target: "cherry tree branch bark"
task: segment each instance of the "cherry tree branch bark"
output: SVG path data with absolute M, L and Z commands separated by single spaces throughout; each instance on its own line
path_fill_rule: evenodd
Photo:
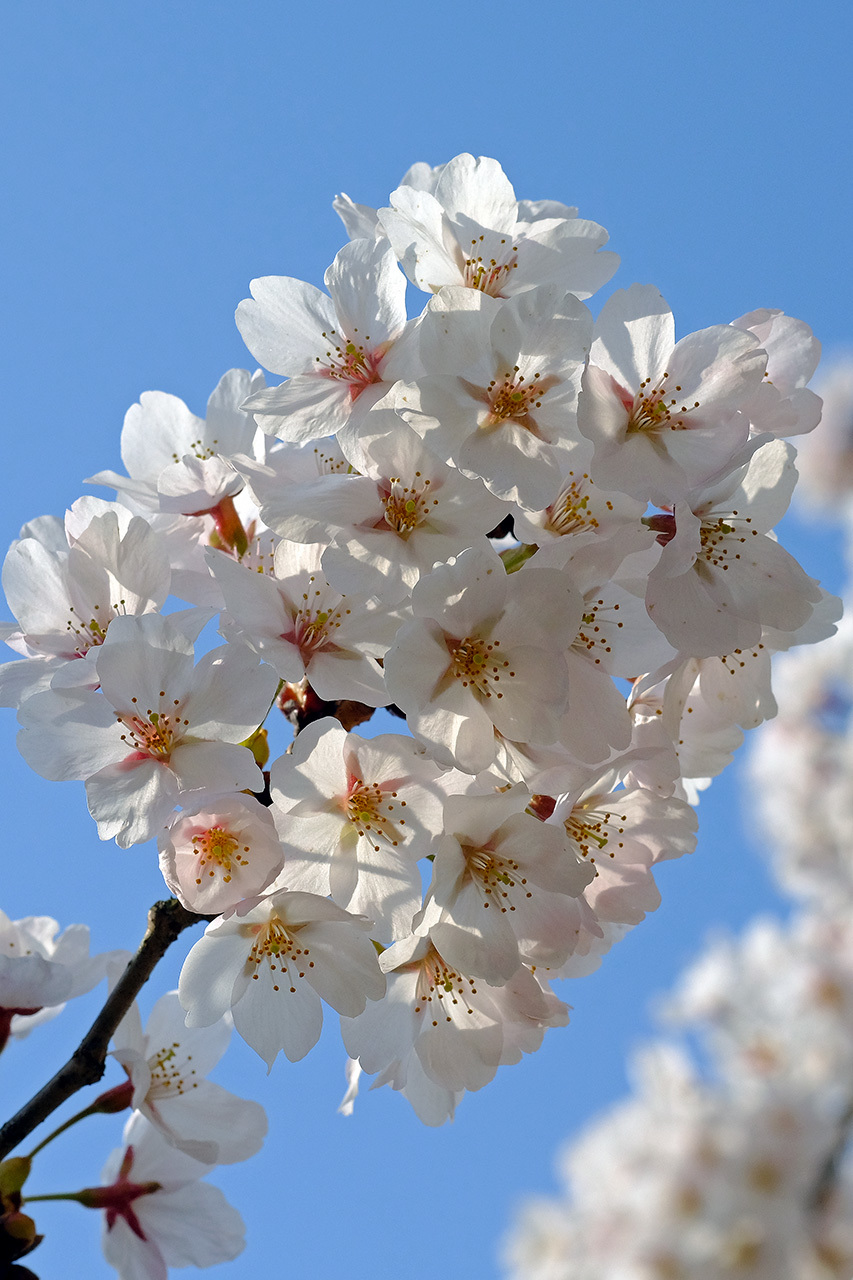
M 197 915 L 188 911 L 174 898 L 157 902 L 149 909 L 147 930 L 138 949 L 75 1052 L 44 1087 L 0 1129 L 0 1161 L 5 1157 L 64 1102 L 83 1087 L 97 1082 L 104 1074 L 109 1044 L 116 1029 L 155 967 L 170 946 L 185 929 L 216 917 Z
M 816 1213 L 820 1213 L 829 1207 L 837 1187 L 841 1162 L 849 1143 L 853 1126 L 853 1100 L 851 1100 L 840 1117 L 837 1135 L 824 1161 L 809 1200 L 809 1208 Z

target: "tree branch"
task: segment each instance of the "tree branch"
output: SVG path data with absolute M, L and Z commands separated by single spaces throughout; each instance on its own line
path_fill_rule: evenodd
M 155 967 L 168 948 L 186 928 L 216 917 L 197 915 L 188 911 L 174 898 L 157 902 L 149 909 L 147 930 L 138 949 L 75 1052 L 46 1085 L 13 1117 L 0 1130 L 0 1161 L 65 1101 L 81 1088 L 97 1082 L 103 1076 L 110 1041 L 116 1029 Z
M 819 1213 L 827 1209 L 837 1188 L 840 1165 L 848 1144 L 853 1124 L 853 1100 L 851 1100 L 839 1119 L 838 1133 L 822 1164 L 808 1203 L 812 1212 Z

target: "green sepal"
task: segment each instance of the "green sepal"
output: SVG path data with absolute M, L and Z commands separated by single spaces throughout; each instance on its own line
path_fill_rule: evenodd
M 511 573 L 520 569 L 538 550 L 538 544 L 522 544 L 515 547 L 510 547 L 499 553 L 507 573 Z

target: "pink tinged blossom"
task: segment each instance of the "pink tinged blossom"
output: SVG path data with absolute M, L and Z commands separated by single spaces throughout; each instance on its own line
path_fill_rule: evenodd
M 59 923 L 50 917 L 28 917 L 13 921 L 0 910 L 0 1051 L 10 1037 L 24 1038 L 32 1029 L 60 1014 L 67 1000 L 91 990 L 105 975 L 108 965 L 121 962 L 130 956 L 126 952 L 118 951 L 89 955 L 89 927 L 80 924 L 67 927 L 57 938 Z
M 282 868 L 284 854 L 269 810 L 248 794 L 211 795 L 184 809 L 158 838 L 160 866 L 168 888 L 188 910 L 201 914 L 220 914 L 244 899 L 261 893 L 271 884 Z
M 87 482 L 112 486 L 143 511 L 189 512 L 189 508 L 178 499 L 191 489 L 189 476 L 206 476 L 205 506 L 197 505 L 193 510 L 210 509 L 220 498 L 233 495 L 238 479 L 227 459 L 238 454 L 259 456 L 258 428 L 251 416 L 240 408 L 244 400 L 264 385 L 263 375 L 232 368 L 222 378 L 208 400 L 206 418 L 197 418 L 180 398 L 160 391 L 145 392 L 126 414 L 121 439 L 121 454 L 128 476 L 103 470 Z M 160 479 L 165 504 L 161 505 Z
M 333 435 L 351 423 L 354 433 L 370 408 L 389 391 L 394 381 L 418 368 L 411 360 L 415 353 L 405 338 L 405 282 L 387 242 L 357 240 L 343 247 L 324 278 L 331 297 L 309 284 L 290 277 L 265 277 L 251 282 L 252 300 L 244 300 L 237 309 L 237 325 L 252 354 L 270 371 L 287 376 L 288 382 L 251 395 L 244 408 L 255 414 L 266 432 L 296 443 Z
M 101 1247 L 108 1262 L 117 1270 L 121 1280 L 167 1280 L 169 1267 L 205 1267 L 236 1258 L 243 1251 L 245 1230 L 242 1219 L 220 1190 L 199 1180 L 211 1169 L 168 1145 L 143 1116 L 137 1113 L 125 1124 L 123 1147 L 113 1153 L 102 1172 L 103 1186 L 80 1193 L 86 1206 L 105 1210 Z
M 459 971 L 440 954 L 429 938 L 412 937 L 394 944 L 380 956 L 381 967 L 388 976 L 388 997 L 380 1004 L 368 1007 L 361 1017 L 342 1019 L 343 1040 L 350 1056 L 359 1060 L 364 1071 L 382 1073 L 379 1082 L 403 1090 L 419 1070 L 437 1087 L 450 1095 L 481 1088 L 493 1078 L 500 1064 L 518 1062 L 523 1054 L 537 1049 L 547 1026 L 566 1025 L 568 1008 L 541 985 L 529 970 L 521 966 L 506 983 L 497 987 Z M 453 1098 L 446 1098 L 447 1110 L 429 1123 L 440 1123 L 452 1110 Z
M 283 882 L 330 896 L 342 907 L 375 921 L 374 937 L 398 937 L 410 933 L 412 917 L 421 904 L 421 879 L 416 860 L 431 854 L 442 827 L 443 786 L 440 769 L 411 738 L 390 734 L 367 740 L 345 732 L 336 721 L 322 719 L 308 726 L 295 740 L 292 751 L 273 763 L 270 778 L 275 824 L 287 851 Z
M 490 766 L 496 755 L 495 730 L 512 741 L 546 744 L 557 739 L 568 693 L 568 677 L 562 654 L 574 638 L 580 619 L 581 599 L 564 575 L 554 570 L 534 570 L 507 576 L 499 556 L 488 546 L 470 548 L 420 581 L 412 596 L 414 619 L 402 626 L 384 664 L 390 697 L 406 712 L 411 730 L 426 743 L 439 761 L 474 774 Z
M 393 406 L 425 441 L 427 447 L 471 477 L 479 477 L 496 496 L 536 512 L 550 503 L 561 486 L 559 447 L 568 447 L 578 439 L 575 419 L 581 376 L 591 337 L 592 321 L 587 309 L 576 298 L 552 285 L 543 285 L 503 304 L 465 288 L 446 289 L 430 302 L 420 327 L 420 351 L 426 377 L 396 389 Z
M 560 798 L 546 825 L 561 826 L 574 853 L 594 873 L 583 894 L 599 920 L 613 924 L 636 924 L 660 904 L 660 895 L 651 872 L 653 864 L 694 851 L 696 840 L 697 819 L 693 808 L 675 797 L 665 798 L 636 786 L 608 791 L 595 781 L 581 792 Z
M 154 1125 L 172 1147 L 208 1165 L 232 1163 L 245 1160 L 259 1151 L 268 1126 L 263 1108 L 255 1102 L 240 1098 L 205 1078 L 227 1049 L 231 1034 L 231 1018 L 225 1018 L 206 1028 L 187 1028 L 176 990 L 161 996 L 151 1012 L 144 1033 L 135 1004 L 116 1032 L 112 1055 L 123 1065 L 134 1088 L 130 1105 Z
M 236 1030 L 270 1067 L 281 1050 L 293 1062 L 305 1056 L 319 1039 L 322 1023 L 322 1000 L 350 1018 L 362 1012 L 368 1000 L 380 1000 L 385 991 L 385 980 L 368 934 L 369 921 L 350 914 L 323 897 L 298 891 L 279 890 L 270 896 L 248 900 L 210 925 L 188 955 L 181 973 L 179 993 L 189 1027 L 209 1026 L 231 1010 Z
M 820 397 L 806 385 L 817 369 L 821 347 L 808 325 L 776 309 L 762 308 L 749 313 L 732 322 L 733 327 L 753 333 L 767 354 L 767 368 L 764 380 L 742 411 L 749 417 L 753 433 L 766 432 L 778 436 L 798 435 L 812 431 L 821 420 L 822 403 Z
M 159 611 L 170 590 L 170 569 L 165 544 L 143 519 L 114 504 L 91 498 L 81 500 L 67 513 L 65 531 L 59 538 L 57 529 L 36 525 L 31 534 L 13 543 L 3 567 L 3 587 L 20 627 L 6 630 L 5 642 L 31 660 L 0 667 L 0 702 L 9 706 L 46 687 L 60 668 L 103 644 L 109 625 L 116 617 Z
M 577 911 L 574 901 L 593 877 L 593 871 L 583 866 L 570 848 L 561 830 L 549 827 L 524 810 L 532 798 L 526 788 L 516 787 L 505 793 L 482 796 L 451 796 L 445 803 L 445 835 L 436 852 L 431 883 L 423 910 L 415 920 L 415 933 L 430 936 L 446 961 L 460 970 L 499 985 L 511 978 L 522 962 L 553 967 L 563 964 L 572 950 Z
M 781 441 L 772 441 L 754 454 L 739 485 L 735 475 L 730 482 L 690 494 L 675 510 L 676 534 L 668 541 L 649 579 L 646 601 L 650 616 L 673 646 L 682 653 L 700 658 L 751 648 L 761 641 L 763 626 L 794 632 L 806 622 L 822 596 L 818 586 L 768 532 L 787 508 L 796 477 L 792 459 L 793 448 Z
M 649 675 L 636 683 L 631 695 L 630 709 L 635 722 L 634 745 L 637 749 L 628 776 L 660 794 L 672 794 L 674 787 L 692 803 L 697 803 L 700 791 L 731 762 L 734 753 L 743 742 L 743 731 L 732 717 L 721 717 L 719 707 L 706 701 L 688 663 L 668 676 Z
M 210 562 L 226 601 L 225 625 L 230 634 L 238 634 L 242 642 L 269 662 L 282 679 L 295 683 L 306 677 L 320 698 L 330 700 L 349 698 L 377 707 L 388 702 L 382 671 L 375 659 L 385 654 L 399 626 L 399 617 L 360 595 L 344 596 L 328 584 L 321 570 L 322 546 L 282 542 L 275 552 L 275 576 L 247 573 L 240 565 L 223 557 L 212 557 Z
M 55 780 L 81 778 L 86 781 L 89 806 L 103 840 L 114 836 L 122 848 L 151 838 L 167 821 L 182 793 L 212 788 L 225 791 L 261 789 L 261 774 L 244 742 L 264 720 L 276 691 L 276 674 L 243 648 L 231 646 L 209 652 L 193 667 L 193 646 L 178 623 L 154 613 L 140 618 L 116 618 L 97 658 L 100 692 L 85 689 L 39 694 L 26 701 L 19 741 L 20 751 L 36 771 Z
M 684 498 L 689 489 L 721 473 L 747 439 L 748 419 L 741 411 L 760 385 L 767 358 L 754 334 L 728 326 L 716 326 L 691 334 L 675 343 L 673 316 L 658 292 L 652 287 L 636 285 L 613 294 L 603 307 L 596 326 L 578 408 L 578 427 L 594 446 L 592 473 L 595 483 L 668 508 Z
M 322 569 L 331 585 L 343 592 L 374 595 L 391 604 L 405 598 L 423 573 L 495 528 L 507 510 L 478 480 L 469 479 L 437 459 L 393 410 L 375 409 L 370 416 L 370 432 L 360 449 L 359 476 L 322 477 L 312 484 L 290 487 L 262 508 L 263 518 L 284 537 L 303 542 L 329 542 L 322 558 Z
M 640 522 L 647 506 L 646 502 L 612 490 L 605 490 L 594 484 L 590 472 L 593 446 L 587 441 L 581 439 L 561 460 L 561 485 L 556 495 L 546 508 L 538 512 L 525 511 L 517 507 L 514 513 L 516 535 L 523 543 L 543 545 L 565 538 L 576 548 L 597 539 L 617 538 L 624 547 L 649 545 L 648 532 Z
M 410 280 L 428 293 L 447 285 L 459 285 L 496 297 L 507 297 L 550 280 L 579 297 L 587 297 L 608 280 L 619 264 L 616 254 L 597 252 L 608 239 L 602 226 L 576 217 L 576 211 L 549 201 L 547 211 L 517 199 L 497 160 L 462 154 L 423 177 L 429 166 L 416 167 L 390 197 L 390 207 L 379 210 L 379 221 Z M 360 205 L 355 207 L 360 212 L 359 225 L 365 225 Z

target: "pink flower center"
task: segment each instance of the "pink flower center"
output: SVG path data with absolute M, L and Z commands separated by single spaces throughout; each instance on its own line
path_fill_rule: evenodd
M 189 721 L 180 717 L 180 700 L 174 699 L 174 706 L 177 710 L 170 713 L 148 709 L 144 716 L 132 714 L 128 715 L 117 713 L 117 720 L 127 730 L 119 736 L 135 758 L 148 757 L 164 763 L 168 762 L 172 751 L 182 736 Z M 165 697 L 165 691 L 161 691 L 161 697 Z M 135 696 L 130 702 L 137 703 Z
M 472 240 L 470 254 L 464 259 L 463 270 L 464 285 L 497 298 L 503 296 L 503 290 L 512 271 L 517 268 L 517 258 L 518 246 L 503 238 L 500 242 L 500 257 L 484 257 L 482 251 L 484 244 L 484 235 Z
M 248 859 L 243 855 L 249 853 L 249 845 L 244 845 L 241 852 L 239 838 L 229 831 L 217 826 L 193 835 L 192 840 L 194 851 L 198 856 L 198 873 L 195 883 L 200 886 L 202 879 L 202 874 L 205 870 L 209 878 L 221 873 L 223 882 L 228 884 L 231 880 L 233 869 L 248 866 Z
M 266 963 L 273 978 L 272 991 L 286 990 L 290 993 L 295 993 L 297 988 L 293 984 L 292 968 L 299 978 L 304 978 L 308 969 L 314 967 L 314 961 L 308 959 L 310 952 L 308 947 L 297 946 L 297 937 L 287 927 L 277 915 L 273 915 L 266 925 L 255 926 L 255 937 L 247 963 L 257 970 L 261 964 Z M 251 977 L 256 980 L 259 976 L 256 970 Z
M 321 335 L 334 345 L 325 352 L 325 358 L 315 356 L 315 362 L 319 367 L 317 372 L 328 378 L 349 383 L 352 399 L 356 399 L 367 386 L 382 382 L 382 377 L 379 368 L 385 354 L 383 347 L 372 350 L 359 343 L 344 338 L 332 330 Z M 365 335 L 365 342 L 370 343 L 369 335 Z

